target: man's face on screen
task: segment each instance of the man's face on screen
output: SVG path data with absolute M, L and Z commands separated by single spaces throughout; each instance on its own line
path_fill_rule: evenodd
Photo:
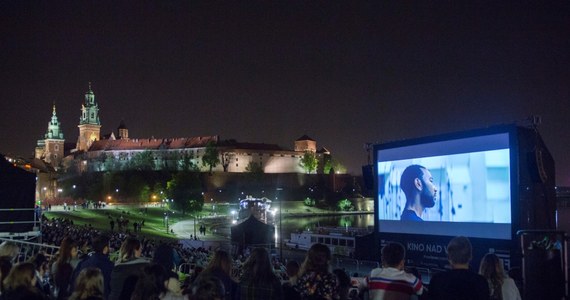
M 423 171 L 423 177 L 421 178 L 422 184 L 422 190 L 420 195 L 420 199 L 421 203 L 424 208 L 430 208 L 434 206 L 436 198 L 437 190 L 433 182 L 433 178 L 430 172 L 426 169 L 422 169 Z

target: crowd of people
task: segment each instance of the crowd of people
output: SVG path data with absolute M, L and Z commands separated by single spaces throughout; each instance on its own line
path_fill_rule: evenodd
M 270 255 L 265 248 L 252 248 L 246 255 L 233 258 L 228 251 L 221 249 L 188 248 L 175 241 L 161 241 L 123 232 L 101 232 L 88 225 L 78 227 L 68 220 L 55 218 L 51 220 L 43 219 L 42 239 L 45 244 L 60 246 L 55 255 L 39 252 L 31 257 L 23 257 L 17 244 L 7 241 L 0 245 L 0 300 L 16 299 L 93 299 L 207 299 L 211 300 L 256 299 L 268 300 L 277 299 L 497 299 L 520 299 L 520 294 L 513 280 L 507 276 L 498 257 L 493 254 L 486 255 L 481 262 L 478 274 L 469 270 L 472 257 L 472 246 L 466 237 L 453 238 L 446 248 L 451 270 L 434 275 L 427 287 L 418 276 L 405 271 L 405 249 L 401 244 L 392 242 L 385 245 L 381 252 L 382 267 L 374 269 L 363 281 L 352 280 L 343 269 L 332 270 L 330 249 L 322 244 L 315 244 L 309 249 L 303 262 L 289 261 L 285 264 Z M 190 266 L 181 274 L 178 270 L 181 265 Z

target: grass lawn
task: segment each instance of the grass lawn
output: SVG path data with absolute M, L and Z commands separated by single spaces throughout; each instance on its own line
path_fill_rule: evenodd
M 144 220 L 144 225 L 142 228 L 142 235 L 153 236 L 163 238 L 175 238 L 170 234 L 166 234 L 166 228 L 164 224 L 164 217 L 165 209 L 158 207 L 150 207 L 146 208 L 146 213 L 144 213 L 145 209 L 135 205 L 125 205 L 115 206 L 116 205 L 103 209 L 83 209 L 79 208 L 75 211 L 52 210 L 44 213 L 47 218 L 66 218 L 73 221 L 74 225 L 85 225 L 89 224 L 93 227 L 100 230 L 110 230 L 110 216 L 115 222 L 115 232 L 118 227 L 116 220 L 121 216 L 129 220 L 128 229 L 132 232 L 134 222 L 140 223 Z M 170 225 L 180 221 L 191 219 L 191 215 L 184 216 L 180 213 L 170 211 L 168 215 Z
M 146 222 L 142 228 L 142 235 L 160 238 L 177 238 L 173 235 L 166 232 L 166 228 L 164 222 L 164 213 L 169 210 L 156 206 L 150 206 L 145 208 L 135 204 L 131 205 L 113 205 L 103 209 L 83 209 L 79 208 L 75 211 L 63 211 L 61 207 L 54 208 L 54 210 L 44 213 L 47 218 L 66 218 L 72 220 L 75 225 L 84 225 L 88 224 L 97 229 L 106 231 L 110 230 L 110 216 L 115 220 L 115 232 L 118 228 L 117 219 L 121 216 L 129 220 L 128 229 L 132 232 L 134 222 L 140 223 L 143 219 Z M 196 214 L 198 218 L 198 224 L 204 224 L 209 228 L 226 227 L 230 224 L 224 224 L 222 218 L 210 218 L 214 216 L 229 216 L 231 212 L 238 210 L 238 204 L 218 204 L 214 205 L 206 203 L 202 211 Z M 309 215 L 330 214 L 336 212 L 328 210 L 314 207 L 304 206 L 303 201 L 284 201 L 281 208 L 283 216 L 298 217 L 303 217 Z M 193 216 L 189 214 L 183 215 L 179 212 L 175 211 L 169 211 L 168 217 L 169 227 L 180 221 L 189 220 L 193 220 Z M 279 202 L 275 202 L 270 209 L 279 209 Z

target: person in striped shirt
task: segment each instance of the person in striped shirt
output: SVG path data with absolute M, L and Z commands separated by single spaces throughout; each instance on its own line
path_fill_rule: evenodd
M 372 270 L 367 280 L 369 292 L 369 299 L 378 300 L 402 300 L 415 299 L 423 293 L 424 288 L 420 279 L 413 275 L 404 271 L 405 248 L 402 244 L 394 242 L 390 242 L 382 248 L 381 252 L 382 268 L 376 268 Z

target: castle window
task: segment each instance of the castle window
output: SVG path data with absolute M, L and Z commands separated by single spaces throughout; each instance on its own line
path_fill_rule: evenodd
M 59 149 L 59 145 L 55 145 L 54 149 L 55 147 L 55 151 L 58 151 Z
M 236 162 L 236 167 L 238 167 L 239 166 Z

